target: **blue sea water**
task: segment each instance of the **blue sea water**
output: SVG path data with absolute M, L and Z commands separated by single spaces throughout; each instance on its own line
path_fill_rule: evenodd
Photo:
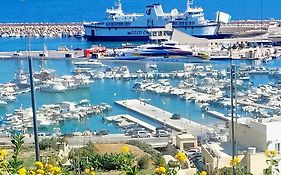
M 119 100 L 129 99 L 146 98 L 151 99 L 151 104 L 173 113 L 179 113 L 188 118 L 199 123 L 205 124 L 216 123 L 220 121 L 210 117 L 201 118 L 201 109 L 194 103 L 186 102 L 176 97 L 172 96 L 155 95 L 155 94 L 144 92 L 138 93 L 131 90 L 135 81 L 111 80 L 96 80 L 93 84 L 92 82 L 90 89 L 71 90 L 61 94 L 36 91 L 36 104 L 38 108 L 44 104 L 51 104 L 66 101 L 78 102 L 83 99 L 89 99 L 92 104 L 99 104 L 104 102 L 114 106 L 110 112 L 96 116 L 90 116 L 89 118 L 81 120 L 69 120 L 60 125 L 61 130 L 63 133 L 67 133 L 75 131 L 83 131 L 89 129 L 93 131 L 104 128 L 108 129 L 112 133 L 118 133 L 121 131 L 114 125 L 104 123 L 102 117 L 105 116 L 127 113 L 150 123 L 156 126 L 159 126 L 159 124 L 135 113 L 118 106 L 114 104 L 114 101 Z M 1 76 L 0 82 L 2 83 L 10 81 L 14 76 L 14 71 L 19 68 L 23 68 L 27 69 L 27 61 L 19 60 L 0 60 L 0 74 L 6 76 Z M 54 69 L 57 71 L 57 75 L 61 75 L 70 74 L 74 67 L 70 60 L 46 60 L 44 65 L 48 68 Z M 0 115 L 4 115 L 8 113 L 11 113 L 16 109 L 20 107 L 26 108 L 31 106 L 30 97 L 29 93 L 18 95 L 17 101 L 10 103 L 5 107 L 0 107 Z M 142 62 L 116 62 L 106 61 L 105 64 L 112 67 L 114 66 L 127 65 L 133 73 L 134 72 L 139 69 L 144 69 L 146 63 Z M 160 71 L 164 71 L 169 72 L 180 69 L 183 69 L 183 63 L 159 63 L 158 66 Z M 35 59 L 34 64 L 34 69 L 35 71 L 40 69 L 41 61 Z M 52 132 L 52 127 L 40 129 L 39 131 Z
M 70 22 L 95 21 L 104 19 L 105 15 L 105 9 L 114 6 L 114 0 L 11 0 L 7 1 L 1 0 L 0 13 L 0 22 Z M 280 0 L 194 0 L 194 6 L 203 6 L 207 19 L 214 19 L 216 11 L 222 11 L 230 13 L 233 19 L 268 19 L 272 18 L 277 19 L 281 19 L 281 14 L 279 8 L 281 4 Z M 186 7 L 186 0 L 177 0 L 173 1 L 169 0 L 122 0 L 124 12 L 137 12 L 141 13 L 144 12 L 145 6 L 149 4 L 158 3 L 162 4 L 164 11 L 170 11 L 175 8 L 179 9 L 180 11 L 184 11 Z
M 90 89 L 84 89 L 67 91 L 64 93 L 51 93 L 36 91 L 36 104 L 38 108 L 44 104 L 52 104 L 67 101 L 77 102 L 83 99 L 89 99 L 92 104 L 108 103 L 113 107 L 112 110 L 107 113 L 95 116 L 89 116 L 88 118 L 81 120 L 70 120 L 66 121 L 59 126 L 64 134 L 75 131 L 93 130 L 108 129 L 112 133 L 120 133 L 121 131 L 116 125 L 104 123 L 102 117 L 119 114 L 129 114 L 154 125 L 159 127 L 159 124 L 135 113 L 118 106 L 114 104 L 114 101 L 118 100 L 144 98 L 151 99 L 151 104 L 173 113 L 178 113 L 190 119 L 199 123 L 208 125 L 211 124 L 222 123 L 219 120 L 206 115 L 202 118 L 202 110 L 193 102 L 186 102 L 174 96 L 157 95 L 149 92 L 137 92 L 131 91 L 135 81 L 112 80 L 103 80 L 95 80 L 95 82 L 91 84 Z M 15 71 L 19 68 L 23 68 L 27 69 L 27 61 L 13 59 L 11 60 L 0 60 L 0 74 L 6 76 L 1 76 L 0 83 L 4 83 L 13 79 Z M 44 64 L 46 68 L 55 69 L 58 76 L 70 74 L 74 67 L 70 60 L 45 60 Z M 18 95 L 17 101 L 10 103 L 5 107 L 0 107 L 0 116 L 11 113 L 16 109 L 20 107 L 26 108 L 31 106 L 30 97 L 29 93 Z M 111 67 L 124 65 L 128 66 L 131 72 L 134 72 L 140 69 L 144 69 L 146 63 L 143 62 L 106 61 L 103 63 Z M 183 69 L 183 63 L 157 63 L 160 72 L 169 72 L 181 69 Z M 267 83 L 270 80 L 260 77 L 262 76 L 252 77 L 256 85 Z M 208 62 L 219 68 L 229 66 L 228 62 L 216 61 L 214 62 Z M 41 60 L 34 60 L 34 71 L 40 70 Z M 52 132 L 54 127 L 59 127 L 57 126 L 53 126 L 48 128 L 41 128 L 40 131 L 45 132 Z M 281 64 L 279 60 L 275 60 L 267 66 L 277 66 Z M 216 108 L 218 111 L 228 113 L 227 109 Z M 247 64 L 252 64 L 252 62 L 246 61 Z M 174 80 L 175 85 L 179 80 Z

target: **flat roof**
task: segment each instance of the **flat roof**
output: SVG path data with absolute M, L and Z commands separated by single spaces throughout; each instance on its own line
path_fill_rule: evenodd
M 196 139 L 196 138 L 193 134 L 189 133 L 185 133 L 183 134 L 179 134 L 176 136 L 180 139 Z

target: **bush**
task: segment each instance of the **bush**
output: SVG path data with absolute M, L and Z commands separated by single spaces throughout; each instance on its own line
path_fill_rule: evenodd
M 90 167 L 96 170 L 103 170 L 107 171 L 116 170 L 125 170 L 127 167 L 132 165 L 134 157 L 130 152 L 116 153 L 107 154 L 101 155 L 97 153 L 97 151 L 96 147 L 91 144 L 89 144 L 85 147 L 77 149 L 73 149 L 70 154 L 69 158 L 71 161 L 71 170 L 75 171 L 88 168 Z
M 152 148 L 149 144 L 142 142 L 134 140 L 126 142 L 131 145 L 136 146 L 141 149 L 145 152 L 151 155 L 152 159 L 154 163 L 154 165 L 159 166 L 165 166 L 166 162 L 165 164 L 165 159 L 164 159 L 162 154 L 158 151 Z
M 144 155 L 138 159 L 137 162 L 138 166 L 142 169 L 146 169 L 149 167 L 149 163 L 150 157 L 148 155 Z
M 126 142 L 130 145 L 131 145 L 135 146 L 139 148 L 145 152 L 151 155 L 152 156 L 159 153 L 158 151 L 152 148 L 149 144 L 142 142 L 134 140 L 133 140 Z

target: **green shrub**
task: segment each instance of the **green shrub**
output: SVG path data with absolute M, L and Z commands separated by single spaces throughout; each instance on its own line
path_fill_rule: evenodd
M 144 155 L 138 159 L 137 162 L 138 166 L 142 169 L 146 169 L 149 167 L 149 163 L 150 157 L 148 155 Z

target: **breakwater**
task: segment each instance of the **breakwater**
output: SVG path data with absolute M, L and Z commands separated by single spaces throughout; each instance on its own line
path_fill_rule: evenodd
M 27 36 L 34 37 L 66 37 L 79 36 L 83 36 L 84 32 L 84 27 L 83 29 L 82 23 L 0 23 L 0 37 L 29 37 Z
M 64 23 L 0 23 L 0 37 L 29 37 L 27 36 L 36 37 L 61 37 L 84 36 L 84 28 L 82 22 L 66 22 Z M 280 27 L 280 20 L 234 20 L 227 24 L 221 24 L 220 28 L 219 33 L 228 34 L 232 34 L 235 36 L 248 35 L 249 31 L 251 33 L 263 34 L 268 33 L 268 29 L 273 28 Z

